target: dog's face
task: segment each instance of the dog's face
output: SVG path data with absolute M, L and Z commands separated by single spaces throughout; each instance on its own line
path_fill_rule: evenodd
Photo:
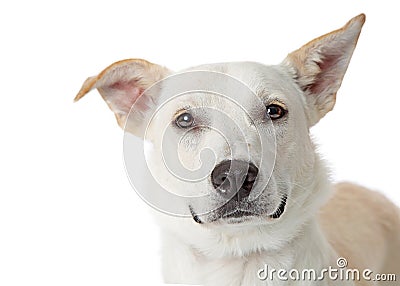
M 300 214 L 311 198 L 306 187 L 313 179 L 315 159 L 314 148 L 309 135 L 309 129 L 334 107 L 336 93 L 345 73 L 365 19 L 363 14 L 352 20 L 341 29 L 314 40 L 292 53 L 280 65 L 268 66 L 251 62 L 215 64 L 193 67 L 177 74 L 163 67 L 141 60 L 135 59 L 118 62 L 110 66 L 97 76 L 87 79 L 76 99 L 80 98 L 93 88 L 97 88 L 115 114 L 120 126 L 130 133 L 142 138 L 148 168 L 154 180 L 164 189 L 187 199 L 184 207 L 196 223 L 215 226 L 228 225 L 268 224 L 284 218 L 285 214 Z M 180 88 L 190 82 L 190 91 Z M 203 87 L 196 89 L 196 83 Z M 206 199 L 195 200 L 201 196 Z
M 153 119 L 149 121 L 145 133 L 147 162 L 154 177 L 165 189 L 181 196 L 208 196 L 199 204 L 188 200 L 187 207 L 194 219 L 200 223 L 227 223 L 262 222 L 279 218 L 284 212 L 287 200 L 299 166 L 290 162 L 295 157 L 303 168 L 314 158 L 306 157 L 312 149 L 308 133 L 309 122 L 306 113 L 306 105 L 301 90 L 286 69 L 280 66 L 267 66 L 255 63 L 228 63 L 196 67 L 185 71 L 188 75 L 205 80 L 209 86 L 219 85 L 218 94 L 205 91 L 196 91 L 177 96 L 164 103 L 161 108 L 159 103 L 155 104 L 156 113 L 152 108 Z M 158 99 L 163 97 L 163 90 L 169 90 L 174 83 L 168 78 L 160 84 Z M 229 88 L 236 83 L 244 88 L 238 92 Z M 301 146 L 294 142 L 304 142 Z

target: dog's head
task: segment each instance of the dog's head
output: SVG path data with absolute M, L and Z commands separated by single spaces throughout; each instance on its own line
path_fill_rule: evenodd
M 309 129 L 334 107 L 336 94 L 340 86 L 358 39 L 365 17 L 360 15 L 349 22 L 342 28 L 312 41 L 292 53 L 280 65 L 268 66 L 251 62 L 214 64 L 199 66 L 175 73 L 164 67 L 139 59 L 124 60 L 113 64 L 96 76 L 87 79 L 75 100 L 79 99 L 92 89 L 96 87 L 117 118 L 118 124 L 128 132 L 143 139 L 146 163 L 155 182 L 168 191 L 188 199 L 183 207 L 196 223 L 215 226 L 228 225 L 267 224 L 284 219 L 285 214 L 295 216 L 306 212 L 302 210 L 309 201 L 318 168 L 313 145 L 309 135 Z

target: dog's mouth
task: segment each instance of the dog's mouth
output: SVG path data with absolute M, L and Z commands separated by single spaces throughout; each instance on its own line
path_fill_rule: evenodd
M 237 208 L 225 213 L 220 217 L 223 219 L 239 219 L 251 217 L 256 217 L 260 215 L 250 210 L 245 210 L 238 208 Z M 287 202 L 287 195 L 283 195 L 281 199 L 281 201 L 278 207 L 274 213 L 270 215 L 268 215 L 268 218 L 273 219 L 279 219 L 285 211 Z M 197 223 L 201 224 L 205 223 L 195 212 L 191 206 L 189 206 L 190 212 L 194 221 Z
M 237 218 L 249 216 L 253 216 L 257 215 L 253 212 L 239 209 L 236 209 L 232 211 L 224 214 L 223 216 L 222 214 L 222 218 Z
M 287 199 L 287 195 L 283 195 L 280 205 L 279 205 L 277 210 L 271 215 L 269 217 L 273 219 L 277 219 L 281 217 L 281 216 L 284 212 L 286 207 Z

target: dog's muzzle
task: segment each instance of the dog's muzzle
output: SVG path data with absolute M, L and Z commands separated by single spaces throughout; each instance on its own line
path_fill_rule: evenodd
M 256 181 L 259 170 L 253 163 L 239 160 L 226 160 L 218 164 L 211 173 L 211 181 L 215 190 L 218 194 L 225 202 L 223 206 L 216 210 L 217 217 L 208 222 L 211 222 L 220 218 L 226 219 L 256 216 L 261 214 L 251 207 L 254 202 L 249 202 L 249 197 Z M 273 214 L 268 215 L 269 218 L 276 219 L 280 217 L 285 210 L 287 199 L 287 195 L 283 195 L 279 205 Z M 191 205 L 190 204 L 189 208 L 194 221 L 200 224 L 207 222 L 200 218 Z
M 223 198 L 231 200 L 231 199 L 235 199 L 239 202 L 249 197 L 251 191 L 257 177 L 258 173 L 258 168 L 252 163 L 247 162 L 238 160 L 227 160 L 218 164 L 214 169 L 211 174 L 211 180 L 214 188 Z

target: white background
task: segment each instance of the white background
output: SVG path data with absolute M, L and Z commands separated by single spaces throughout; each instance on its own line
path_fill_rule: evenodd
M 1 141 L 0 156 L 0 285 L 139 285 L 153 285 L 160 283 L 158 231 L 148 212 L 148 208 L 131 189 L 124 171 L 122 156 L 122 131 L 117 127 L 114 117 L 95 91 L 74 105 L 72 100 L 86 78 L 95 74 L 114 61 L 130 57 L 144 58 L 176 70 L 201 63 L 248 60 L 274 64 L 279 62 L 290 52 L 313 38 L 340 27 L 348 20 L 362 12 L 367 13 L 367 21 L 338 97 L 336 108 L 313 131 L 322 153 L 331 165 L 335 180 L 350 180 L 381 191 L 400 205 L 399 180 L 399 149 L 398 122 L 400 99 L 399 88 L 399 27 L 398 4 L 393 1 L 219 1 L 167 1 L 10 1 L 0 4 Z

